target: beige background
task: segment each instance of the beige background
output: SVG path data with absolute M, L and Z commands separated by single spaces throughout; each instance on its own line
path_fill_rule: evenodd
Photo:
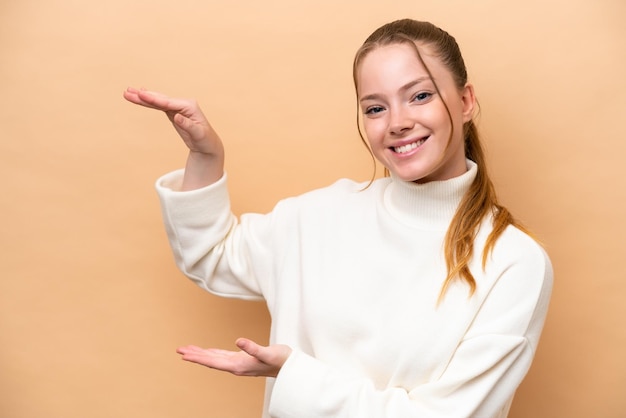
M 0 176 L 2 183 L 0 250 L 0 416 L 10 418 L 191 417 L 256 417 L 261 409 L 263 379 L 238 378 L 181 362 L 173 350 L 182 343 L 230 347 L 236 337 L 246 335 L 266 342 L 268 318 L 262 305 L 219 299 L 198 289 L 175 270 L 163 231 L 153 183 L 158 176 L 183 164 L 186 151 L 162 115 L 124 103 L 120 95 L 127 85 L 144 86 L 176 95 L 197 97 L 225 141 L 235 211 L 268 211 L 277 199 L 327 184 L 340 176 L 368 179 L 373 167 L 356 134 L 351 73 L 352 55 L 371 30 L 390 20 L 406 16 L 433 21 L 457 36 L 483 108 L 481 120 L 495 181 L 503 202 L 541 237 L 553 258 L 556 275 L 553 301 L 536 360 L 515 401 L 511 418 L 618 418 L 626 411 L 626 327 L 626 276 L 624 272 L 626 193 L 622 161 L 626 153 L 626 3 L 622 0 L 583 0 L 504 2 L 492 0 L 460 1 L 280 0 L 260 1 L 127 0 L 87 1 L 59 0 L 0 0 Z

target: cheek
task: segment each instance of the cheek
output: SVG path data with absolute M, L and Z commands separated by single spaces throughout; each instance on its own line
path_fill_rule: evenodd
M 455 95 L 452 99 L 447 102 L 451 115 L 453 123 L 456 125 L 459 124 L 463 124 L 465 121 L 465 117 L 463 113 L 463 102 L 457 97 Z M 450 119 L 446 111 L 445 118 L 449 123 Z
M 386 128 L 385 124 L 382 119 L 365 119 L 363 122 L 364 133 L 367 139 L 370 143 L 380 141 L 384 135 Z

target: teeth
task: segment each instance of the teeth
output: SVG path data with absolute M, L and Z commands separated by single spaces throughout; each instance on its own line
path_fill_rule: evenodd
M 423 144 L 426 140 L 427 139 L 422 139 L 413 143 L 398 147 L 393 148 L 396 153 L 405 153 L 410 151 L 418 147 Z

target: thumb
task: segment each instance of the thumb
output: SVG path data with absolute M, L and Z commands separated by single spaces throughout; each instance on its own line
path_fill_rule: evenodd
M 277 354 L 273 348 L 260 345 L 253 341 L 246 338 L 239 338 L 236 342 L 237 347 L 251 356 L 255 358 L 259 361 L 266 364 L 275 366 L 278 360 L 282 366 L 283 361 L 281 362 L 276 354 Z
M 253 341 L 246 338 L 239 338 L 236 342 L 237 347 L 259 361 L 268 365 L 281 368 L 292 352 L 291 348 L 285 345 L 273 345 L 268 347 L 260 345 Z
M 211 128 L 204 123 L 196 121 L 186 116 L 181 113 L 177 113 L 173 116 L 172 120 L 176 127 L 177 127 L 181 130 L 185 132 L 189 139 L 193 141 L 202 141 L 210 138 Z
M 238 338 L 235 343 L 238 348 L 250 355 L 262 361 L 262 359 L 258 356 L 262 356 L 262 351 L 263 347 L 251 340 L 246 338 Z

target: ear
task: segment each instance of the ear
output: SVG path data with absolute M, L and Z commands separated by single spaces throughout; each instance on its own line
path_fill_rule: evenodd
M 474 92 L 474 88 L 472 84 L 468 83 L 463 87 L 461 92 L 462 110 L 463 119 L 463 123 L 469 122 L 473 118 L 474 112 L 476 105 L 476 98 Z

